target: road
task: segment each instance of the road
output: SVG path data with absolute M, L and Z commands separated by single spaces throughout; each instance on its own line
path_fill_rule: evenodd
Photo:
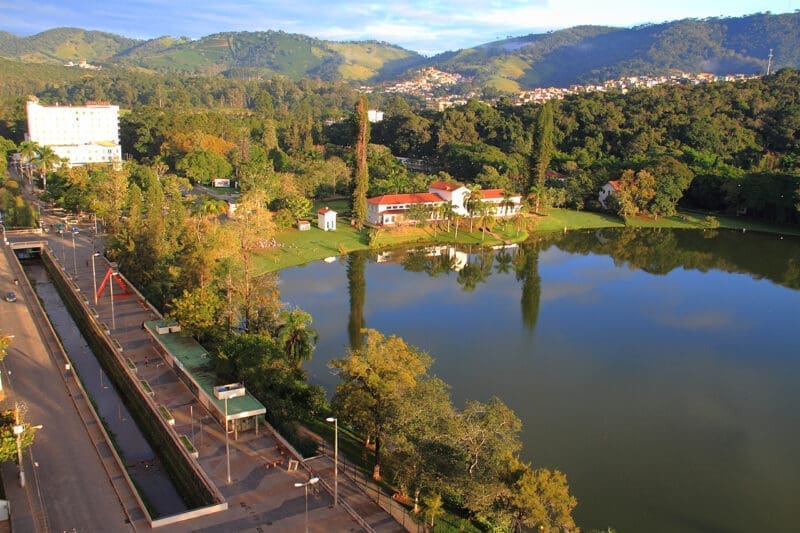
M 12 501 L 12 529 L 17 531 L 127 531 L 131 527 L 106 470 L 62 376 L 63 368 L 52 360 L 46 348 L 50 343 L 43 338 L 28 307 L 33 294 L 22 274 L 9 259 L 10 249 L 4 246 L 0 258 L 0 292 L 14 291 L 19 299 L 15 303 L 0 301 L 0 322 L 4 333 L 15 335 L 3 364 L 3 384 L 6 397 L 2 403 L 4 409 L 13 409 L 16 403 L 23 407 L 25 422 L 44 427 L 36 433 L 35 441 L 26 452 L 23 460 L 27 483 L 23 490 L 19 485 L 15 463 L 4 463 L 2 470 L 7 498 Z M 14 286 L 13 278 L 20 278 L 20 285 Z

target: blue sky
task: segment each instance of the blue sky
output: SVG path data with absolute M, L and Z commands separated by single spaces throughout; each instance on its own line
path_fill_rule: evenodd
M 476 45 L 513 35 L 517 36 L 584 24 L 591 24 L 627 27 L 650 22 L 656 23 L 677 19 L 743 15 L 760 12 L 785 13 L 800 9 L 800 0 L 500 0 L 306 0 L 284 1 L 246 0 L 107 0 L 0 0 L 0 29 L 19 36 L 30 35 L 50 28 L 67 26 L 106 31 L 134 38 L 146 39 L 166 35 L 196 38 L 223 31 L 246 31 L 281 30 L 336 41 L 373 39 L 390 42 L 427 55 Z

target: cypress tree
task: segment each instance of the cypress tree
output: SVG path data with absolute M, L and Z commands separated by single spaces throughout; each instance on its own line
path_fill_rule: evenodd
M 546 102 L 541 108 L 538 114 L 532 142 L 530 161 L 528 190 L 538 187 L 543 187 L 545 182 L 545 173 L 550 163 L 554 148 L 553 137 L 554 124 L 552 102 Z
M 367 215 L 367 207 L 366 196 L 368 188 L 367 148 L 369 140 L 369 124 L 366 98 L 362 95 L 356 104 L 354 116 L 356 132 L 355 153 L 355 162 L 354 183 L 351 208 L 353 225 L 359 229 L 363 228 Z

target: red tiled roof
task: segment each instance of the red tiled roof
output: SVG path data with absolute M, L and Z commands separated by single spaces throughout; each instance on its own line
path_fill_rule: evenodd
M 616 180 L 613 180 L 608 182 L 608 184 L 612 186 L 612 188 L 616 191 L 618 191 L 620 187 L 619 183 L 620 182 Z
M 366 201 L 371 204 L 381 205 L 396 204 L 408 204 L 434 202 L 437 203 L 443 202 L 443 199 L 439 196 L 433 193 L 412 193 L 408 194 L 389 194 L 371 198 Z
M 326 206 L 326 207 L 319 209 L 318 212 L 320 214 L 325 214 L 329 212 L 337 213 L 334 211 Z
M 502 199 L 504 193 L 503 189 L 483 189 L 479 191 L 481 195 L 482 199 L 490 200 L 493 199 Z M 510 198 L 520 197 L 520 195 L 511 193 Z
M 429 184 L 429 189 L 436 189 L 450 192 L 464 186 L 458 183 L 449 183 L 442 181 L 437 181 Z
M 545 173 L 545 177 L 548 178 L 561 179 L 565 179 L 567 176 L 556 171 L 550 170 L 546 170 Z

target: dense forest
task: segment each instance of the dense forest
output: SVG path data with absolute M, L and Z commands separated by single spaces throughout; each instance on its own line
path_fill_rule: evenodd
M 422 190 L 439 172 L 462 182 L 534 195 L 549 205 L 597 209 L 597 192 L 606 181 L 617 180 L 622 188 L 616 208 L 624 216 L 673 214 L 678 205 L 720 212 L 745 214 L 781 223 L 798 223 L 796 195 L 800 162 L 800 74 L 788 68 L 768 77 L 742 82 L 657 87 L 628 92 L 601 92 L 576 95 L 546 105 L 513 106 L 503 97 L 492 106 L 473 99 L 465 105 L 434 113 L 402 98 L 370 95 L 369 106 L 384 110 L 386 119 L 373 125 L 368 153 L 370 173 L 369 195 Z M 141 163 L 166 165 L 169 170 L 203 184 L 213 177 L 234 177 L 245 189 L 257 181 L 275 204 L 295 196 L 320 197 L 348 193 L 353 163 L 352 111 L 359 94 L 347 84 L 308 79 L 297 82 L 281 78 L 266 81 L 147 75 L 111 71 L 72 82 L 65 80 L 36 91 L 43 103 L 81 104 L 88 100 L 110 100 L 126 108 L 120 120 L 123 152 Z M 25 130 L 24 97 L 5 97 L 0 104 L 0 135 L 18 144 Z M 397 156 L 423 160 L 430 174 L 413 173 L 399 163 Z M 533 151 L 547 139 L 546 164 Z

